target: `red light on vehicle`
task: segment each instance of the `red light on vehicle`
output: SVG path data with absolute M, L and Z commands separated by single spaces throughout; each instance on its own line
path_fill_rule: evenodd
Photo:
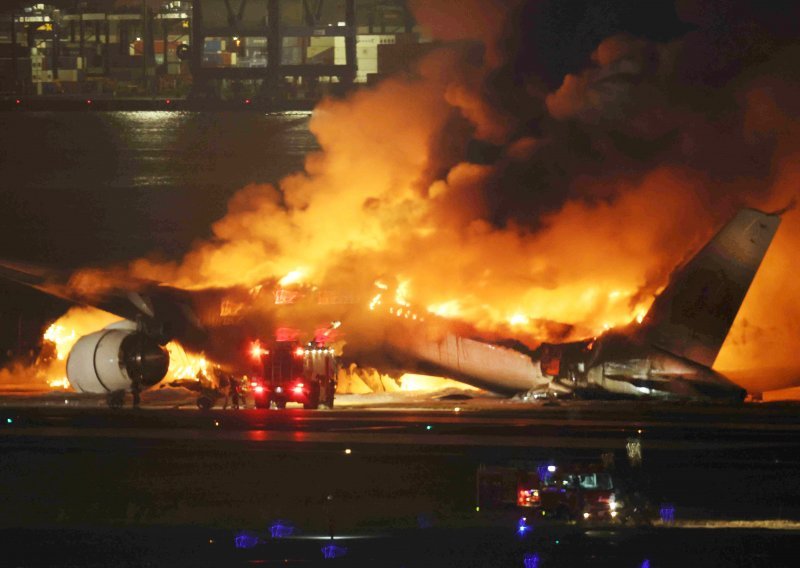
M 255 341 L 251 343 L 250 351 L 249 351 L 252 358 L 256 360 L 260 360 L 262 356 L 268 353 L 261 346 L 260 341 Z
M 297 347 L 294 352 L 295 357 L 303 357 L 305 353 L 305 350 L 301 347 Z
M 532 507 L 540 502 L 540 499 L 538 490 L 530 490 L 522 489 L 518 491 L 518 497 L 517 502 L 518 506 L 525 507 Z
M 262 394 L 264 391 L 264 387 L 260 385 L 256 385 L 258 386 L 255 386 L 254 391 L 256 394 Z
M 297 383 L 293 389 L 293 390 L 296 394 L 300 394 L 303 392 L 304 384 L 302 383 Z
M 245 99 L 244 103 L 246 104 L 250 104 L 251 102 L 251 100 L 249 99 Z
M 86 102 L 87 105 L 91 105 L 92 104 L 92 100 L 91 99 L 87 99 Z
M 15 102 L 17 105 L 21 104 L 21 100 L 20 99 L 16 99 Z
M 165 102 L 165 104 L 169 105 L 170 103 L 171 105 L 171 101 L 170 99 L 166 99 Z

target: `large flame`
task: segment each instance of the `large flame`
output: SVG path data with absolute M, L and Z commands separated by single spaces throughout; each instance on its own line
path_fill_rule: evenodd
M 49 387 L 53 389 L 71 390 L 66 371 L 66 361 L 73 346 L 82 336 L 90 334 L 101 329 L 120 319 L 115 315 L 93 308 L 73 307 L 49 326 L 45 331 L 42 338 L 46 345 L 53 345 L 55 357 L 51 358 L 43 357 L 35 371 L 44 376 Z M 43 349 L 43 354 L 47 353 L 47 349 Z
M 402 375 L 399 379 L 401 390 L 406 392 L 421 391 L 434 391 L 452 388 L 467 390 L 480 390 L 475 387 L 453 380 L 441 377 L 408 373 Z
M 31 372 L 43 375 L 50 388 L 69 390 L 71 387 L 66 375 L 66 360 L 74 344 L 82 337 L 100 330 L 120 319 L 115 315 L 93 308 L 76 307 L 71 309 L 48 327 L 44 333 L 42 338 L 46 345 L 53 345 L 54 356 L 40 361 Z M 186 351 L 178 342 L 173 341 L 165 345 L 171 359 L 165 381 L 184 379 L 199 380 L 200 375 L 208 377 L 211 365 L 203 354 L 197 354 Z
M 797 53 L 776 34 L 771 44 L 740 22 L 715 28 L 713 17 L 694 23 L 692 32 L 665 45 L 618 35 L 600 42 L 583 70 L 564 76 L 554 89 L 533 73 L 520 78 L 519 63 L 540 55 L 523 51 L 536 37 L 499 37 L 513 28 L 508 17 L 515 2 L 496 1 L 461 3 L 432 0 L 410 4 L 421 21 L 441 40 L 477 40 L 483 48 L 464 42 L 432 52 L 408 76 L 391 78 L 342 100 L 326 100 L 316 108 L 310 126 L 322 149 L 306 158 L 305 169 L 272 185 L 249 185 L 230 201 L 227 215 L 212 226 L 213 238 L 199 244 L 183 258 L 170 262 L 141 259 L 128 267 L 134 275 L 186 287 L 258 285 L 269 279 L 290 286 L 302 282 L 351 290 L 373 309 L 390 309 L 399 317 L 421 317 L 425 313 L 469 322 L 478 332 L 518 338 L 530 344 L 592 336 L 610 328 L 641 320 L 671 271 L 742 205 L 777 209 L 797 188 L 798 92 Z M 800 292 L 790 272 L 800 239 L 797 214 L 789 213 L 719 358 L 719 368 L 798 367 L 795 356 L 800 335 Z M 465 161 L 470 138 L 495 143 L 499 158 L 489 165 Z M 738 30 L 732 41 L 718 41 L 722 30 Z M 720 18 L 740 17 L 733 10 Z M 374 289 L 375 277 L 386 285 Z
M 167 380 L 190 379 L 199 380 L 200 376 L 208 377 L 209 371 L 209 364 L 204 355 L 187 352 L 179 342 L 173 341 L 166 345 L 170 358 L 169 368 L 166 376 Z

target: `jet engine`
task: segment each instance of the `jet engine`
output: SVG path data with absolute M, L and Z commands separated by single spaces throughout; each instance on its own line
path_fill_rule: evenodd
M 145 389 L 158 383 L 167 373 L 169 362 L 169 354 L 155 339 L 132 328 L 132 322 L 123 322 L 82 337 L 76 343 L 70 352 L 67 362 L 67 378 L 74 389 L 79 392 L 104 394 L 122 390 L 130 390 L 134 379 L 138 378 L 141 389 Z

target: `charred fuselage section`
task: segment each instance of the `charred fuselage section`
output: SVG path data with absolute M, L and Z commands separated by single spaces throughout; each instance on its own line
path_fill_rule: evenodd
M 633 397 L 669 398 L 690 399 L 694 398 L 741 401 L 747 393 L 743 389 L 712 369 L 692 361 L 676 356 L 644 342 L 634 334 L 629 335 L 622 332 L 611 332 L 602 336 L 584 341 L 561 344 L 542 344 L 536 352 L 542 374 L 551 380 L 550 387 L 555 391 L 568 392 L 584 398 Z

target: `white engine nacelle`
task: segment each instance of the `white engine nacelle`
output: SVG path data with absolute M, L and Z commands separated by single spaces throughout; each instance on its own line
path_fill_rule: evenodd
M 165 376 L 168 369 L 169 359 L 168 353 L 152 338 L 133 330 L 114 325 L 109 328 L 81 337 L 71 349 L 67 362 L 67 378 L 74 389 L 79 392 L 104 394 L 113 392 L 130 390 L 136 378 L 139 382 L 140 388 L 144 389 L 156 384 Z

